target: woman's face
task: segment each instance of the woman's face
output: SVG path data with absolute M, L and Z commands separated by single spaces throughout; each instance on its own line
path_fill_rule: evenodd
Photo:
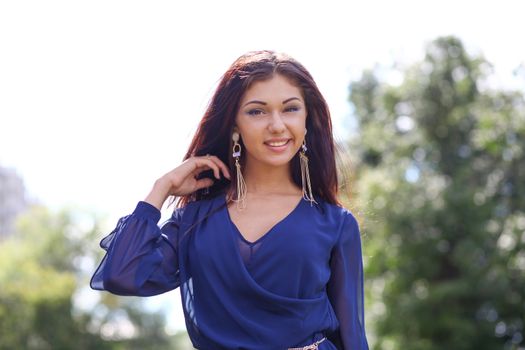
M 236 118 L 236 125 L 246 149 L 247 164 L 260 163 L 267 165 L 280 166 L 288 164 L 300 148 L 304 139 L 307 113 L 305 103 L 301 89 L 291 83 L 288 79 L 276 73 L 271 79 L 255 82 L 246 90 L 240 102 Z

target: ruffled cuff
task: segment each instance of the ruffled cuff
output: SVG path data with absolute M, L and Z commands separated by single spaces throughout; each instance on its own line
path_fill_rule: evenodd
M 161 217 L 161 213 L 159 209 L 156 208 L 156 207 L 149 203 L 144 201 L 139 201 L 135 209 L 132 214 L 133 215 L 138 217 L 141 218 L 153 221 L 156 223 L 158 223 Z

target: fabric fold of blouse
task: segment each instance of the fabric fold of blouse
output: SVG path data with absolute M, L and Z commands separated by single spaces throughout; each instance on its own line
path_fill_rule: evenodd
M 247 242 L 229 217 L 224 193 L 214 198 L 190 203 L 186 207 L 175 209 L 172 216 L 159 229 L 160 211 L 146 202 L 139 202 L 133 213 L 120 219 L 115 229 L 101 241 L 101 247 L 106 250 L 106 254 L 92 278 L 91 287 L 121 295 L 149 296 L 180 288 L 182 302 L 187 330 L 194 347 L 198 349 L 283 349 L 308 345 L 326 336 L 327 340 L 318 345 L 321 350 L 335 349 L 360 350 L 368 349 L 364 323 L 363 296 L 363 271 L 359 228 L 356 220 L 348 210 L 320 201 L 320 205 L 312 206 L 303 199 L 291 213 L 275 225 L 257 242 Z M 245 251 L 251 252 L 248 260 Z

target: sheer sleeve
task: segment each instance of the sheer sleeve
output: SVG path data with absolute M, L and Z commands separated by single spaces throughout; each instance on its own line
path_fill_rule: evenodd
M 345 216 L 341 232 L 337 243 L 333 250 L 330 262 L 331 276 L 327 286 L 327 291 L 329 299 L 333 307 L 339 322 L 339 328 L 328 337 L 336 346 L 340 350 L 369 350 L 365 329 L 364 319 L 363 270 L 360 232 L 357 220 L 348 212 Z
M 160 211 L 152 205 L 140 200 L 132 214 L 120 218 L 114 230 L 100 241 L 100 245 L 106 253 L 91 279 L 90 287 L 97 290 L 105 290 L 118 295 L 150 296 L 163 293 L 179 287 L 177 249 L 177 235 L 182 212 L 182 208 L 175 209 L 171 218 L 164 223 L 161 229 L 157 224 L 161 216 Z

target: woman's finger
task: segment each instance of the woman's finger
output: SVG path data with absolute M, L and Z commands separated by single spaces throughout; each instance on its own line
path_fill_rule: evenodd
M 214 174 L 214 176 L 218 179 L 220 179 L 220 171 L 219 167 L 212 158 L 212 155 L 208 158 L 205 156 L 201 157 L 197 157 L 196 160 L 196 164 L 198 164 L 197 168 L 200 167 L 207 167 L 213 170 Z
M 202 178 L 204 179 L 197 180 L 196 185 L 195 184 L 196 190 L 212 186 L 214 182 L 212 179 L 208 178 Z
M 214 164 L 218 165 L 220 169 L 226 178 L 231 179 L 230 173 L 228 168 L 224 163 L 224 162 L 220 160 L 221 159 L 216 156 L 210 155 L 205 155 L 207 156 L 202 156 L 206 159 L 212 160 L 214 163 Z

